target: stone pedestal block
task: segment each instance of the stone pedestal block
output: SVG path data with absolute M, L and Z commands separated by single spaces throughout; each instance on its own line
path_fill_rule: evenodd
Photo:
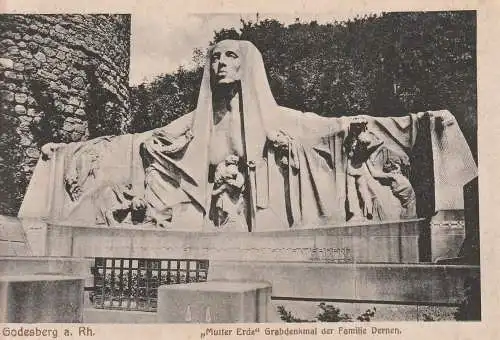
M 439 211 L 432 219 L 430 226 L 431 252 L 431 261 L 434 262 L 459 257 L 466 235 L 465 225 L 463 211 Z
M 158 291 L 158 322 L 165 323 L 251 323 L 268 321 L 268 309 L 270 304 L 271 286 L 268 282 L 241 282 L 219 281 L 211 281 L 209 282 L 161 286 Z
M 0 323 L 77 323 L 83 321 L 83 307 L 84 279 L 70 276 L 48 275 L 25 275 L 21 276 L 6 276 L 0 277 Z
M 100 257 L 149 258 L 191 258 L 215 260 L 258 261 L 274 262 L 279 261 L 345 263 L 416 263 L 420 261 L 419 246 L 423 220 L 407 220 L 383 223 L 347 224 L 339 226 L 320 226 L 316 228 L 279 231 L 255 232 L 250 233 L 190 232 L 174 231 L 148 227 L 124 226 L 105 228 L 101 226 L 80 226 L 48 225 L 46 229 L 46 247 L 43 253 L 47 256 Z

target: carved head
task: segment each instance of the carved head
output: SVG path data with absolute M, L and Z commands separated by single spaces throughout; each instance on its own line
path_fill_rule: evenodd
M 226 166 L 233 165 L 237 165 L 239 161 L 239 156 L 235 155 L 229 155 L 225 160 L 225 162 Z
M 241 80 L 240 70 L 241 62 L 241 55 L 238 41 L 232 40 L 224 40 L 215 45 L 211 52 L 210 60 L 212 84 L 218 85 L 225 84 L 232 84 L 240 80 Z
M 231 164 L 226 167 L 226 178 L 235 178 L 239 173 L 239 171 L 237 165 L 233 164 Z
M 269 132 L 268 137 L 271 142 L 272 142 L 274 147 L 277 148 L 283 147 L 287 147 L 290 141 L 290 139 L 286 133 L 285 133 L 281 130 L 276 130 Z

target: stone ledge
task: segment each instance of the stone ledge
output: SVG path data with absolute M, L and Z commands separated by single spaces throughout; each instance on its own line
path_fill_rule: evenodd
M 345 263 L 355 262 L 414 263 L 419 262 L 419 239 L 422 220 L 408 220 L 392 222 L 363 224 L 348 224 L 337 226 L 322 226 L 312 229 L 243 233 L 189 232 L 125 226 L 115 227 L 47 225 L 46 230 L 39 229 L 27 230 L 28 239 L 37 241 L 44 243 L 40 245 L 31 244 L 31 248 L 40 251 L 37 255 L 87 257 L 161 258 L 175 258 L 221 260 L 303 261 Z M 30 236 L 32 232 L 36 234 L 36 238 Z
M 327 299 L 350 300 L 361 301 L 365 300 L 389 303 L 411 303 L 424 305 L 429 304 L 455 305 L 461 303 L 464 297 L 466 281 L 470 279 L 480 279 L 480 266 L 454 265 L 417 264 L 364 264 L 360 263 L 344 264 L 309 263 L 299 262 L 273 262 L 211 261 L 209 269 L 208 280 L 214 280 L 239 281 L 246 280 L 271 282 L 273 291 L 273 297 L 286 297 L 303 298 L 316 300 Z
M 64 258 L 62 257 L 28 257 L 13 256 L 11 257 L 0 257 L 0 278 L 2 277 L 16 275 L 60 275 L 84 277 L 88 277 L 91 275 L 90 269 L 93 259 Z

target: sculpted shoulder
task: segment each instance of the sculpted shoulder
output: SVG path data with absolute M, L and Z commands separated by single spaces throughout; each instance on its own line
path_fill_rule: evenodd
M 194 110 L 178 118 L 166 125 L 155 129 L 140 133 L 136 134 L 136 136 L 140 141 L 144 141 L 148 139 L 155 134 L 165 134 L 173 136 L 179 136 L 185 133 L 189 129 L 191 128 L 192 121 L 194 114 Z
M 276 121 L 280 128 L 293 136 L 301 136 L 307 139 L 311 139 L 323 137 L 340 132 L 346 129 L 346 119 L 343 117 L 338 118 L 330 117 L 324 117 L 312 112 L 304 112 L 284 107 L 280 107 L 280 114 L 272 121 Z

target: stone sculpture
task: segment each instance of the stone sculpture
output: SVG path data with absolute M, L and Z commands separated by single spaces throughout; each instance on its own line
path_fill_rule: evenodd
M 272 95 L 260 53 L 251 42 L 226 40 L 214 45 L 208 54 L 196 109 L 164 127 L 141 134 L 109 137 L 94 141 L 45 147 L 20 212 L 20 217 L 37 216 L 59 220 L 70 220 L 85 224 L 152 223 L 166 228 L 190 231 L 255 231 L 309 228 L 326 224 L 341 224 L 351 221 L 387 221 L 418 217 L 417 204 L 432 206 L 435 210 L 463 208 L 462 186 L 478 175 L 475 162 L 453 116 L 447 111 L 433 111 L 392 118 L 376 118 L 371 116 L 327 118 L 278 106 Z M 431 180 L 434 194 L 420 197 L 415 193 Z M 38 195 L 47 195 L 47 204 L 43 206 L 33 204 Z M 433 178 L 420 178 L 418 169 L 427 169 L 434 174 Z M 422 154 L 428 155 L 428 161 L 412 162 Z

